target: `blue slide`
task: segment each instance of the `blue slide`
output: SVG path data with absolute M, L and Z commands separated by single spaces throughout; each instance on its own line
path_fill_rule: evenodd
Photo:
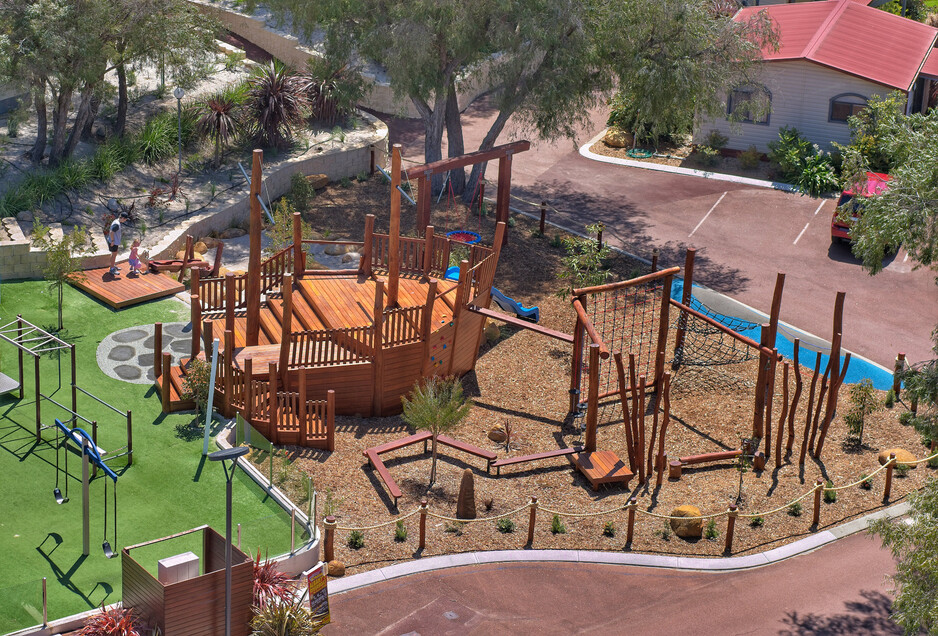
M 507 312 L 512 312 L 519 318 L 530 321 L 534 323 L 539 323 L 539 307 L 525 307 L 513 299 L 507 296 L 492 286 L 491 291 L 492 300 L 503 310 Z M 459 277 L 459 268 L 456 266 L 451 266 L 446 271 L 445 278 L 451 280 L 458 281 Z

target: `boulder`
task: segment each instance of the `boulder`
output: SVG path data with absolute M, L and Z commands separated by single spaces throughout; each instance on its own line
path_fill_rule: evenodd
M 348 263 L 357 262 L 360 260 L 361 256 L 358 252 L 348 252 L 343 255 L 341 261 L 344 263 Z
M 176 260 L 183 260 L 185 257 L 185 251 L 184 249 L 176 252 L 175 257 Z
M 484 336 L 488 342 L 494 342 L 498 340 L 500 336 L 500 330 L 497 324 L 491 321 L 488 321 L 484 329 Z
M 492 441 L 496 443 L 504 443 L 507 439 L 507 434 L 505 430 L 500 426 L 494 426 L 488 433 L 488 438 Z
M 345 572 L 345 567 L 343 563 L 337 560 L 332 560 L 327 565 L 328 571 L 327 573 L 328 577 L 339 577 L 344 576 Z
M 24 210 L 16 214 L 16 219 L 20 222 L 33 222 L 35 217 L 34 213 L 28 210 Z
M 106 204 L 107 209 L 112 212 L 117 213 L 121 211 L 120 205 L 115 198 L 109 198 Z
M 617 127 L 610 127 L 607 131 L 603 138 L 603 142 L 608 146 L 618 148 L 631 147 L 634 142 L 634 138 L 632 134 Z
M 200 240 L 195 243 L 193 247 L 195 253 L 201 254 L 205 254 L 208 250 L 208 246 L 204 242 Z
M 219 242 L 217 238 L 206 236 L 201 238 L 197 241 L 203 243 L 207 249 L 212 249 L 216 247 Z
M 306 263 L 306 269 L 313 270 L 325 270 L 330 268 L 320 263 L 314 259 L 308 257 Z
M 474 496 L 474 476 L 471 469 L 466 468 L 463 472 L 457 498 L 457 504 L 456 517 L 460 519 L 475 519 L 477 514 Z
M 220 235 L 220 239 L 231 239 L 238 238 L 247 234 L 246 230 L 236 227 L 225 229 Z
M 310 186 L 317 190 L 324 188 L 328 185 L 329 181 L 329 177 L 324 174 L 315 174 L 309 175 L 306 178 Z
M 910 468 L 914 468 L 918 465 L 911 463 L 917 460 L 910 452 L 900 448 L 894 448 L 881 451 L 878 456 L 879 465 L 885 465 L 889 460 L 891 453 L 895 453 L 897 462 L 897 464 L 904 464 Z
M 331 256 L 339 256 L 347 253 L 350 246 L 346 245 L 338 244 L 327 244 L 324 249 L 324 253 Z
M 690 505 L 682 505 L 671 511 L 670 516 L 680 518 L 670 520 L 670 526 L 676 535 L 683 538 L 701 538 L 703 526 L 701 516 L 701 512 L 697 507 Z

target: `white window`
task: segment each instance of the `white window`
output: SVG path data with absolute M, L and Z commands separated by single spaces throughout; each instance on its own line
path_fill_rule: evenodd
M 845 93 L 833 97 L 830 101 L 829 121 L 833 121 L 846 123 L 849 117 L 857 114 L 865 108 L 867 104 L 867 98 L 861 95 L 850 93 Z

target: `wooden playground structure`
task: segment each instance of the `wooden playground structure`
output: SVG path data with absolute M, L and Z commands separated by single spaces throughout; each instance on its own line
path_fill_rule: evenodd
M 188 409 L 195 405 L 182 399 L 184 381 L 190 359 L 211 356 L 213 340 L 220 340 L 214 404 L 228 418 L 238 412 L 271 442 L 334 450 L 334 414 L 385 416 L 402 412 L 401 400 L 421 378 L 437 375 L 463 375 L 474 368 L 481 340 L 500 249 L 505 239 L 510 175 L 498 191 L 498 222 L 493 246 L 463 244 L 469 258 L 460 261 L 458 282 L 445 278 L 455 240 L 435 235 L 429 223 L 420 238 L 400 237 L 401 191 L 401 150 L 396 144 L 392 156 L 392 180 L 389 235 L 374 232 L 374 215 L 367 215 L 362 242 L 302 240 L 300 215 L 294 214 L 293 242 L 265 260 L 261 260 L 261 151 L 254 150 L 250 194 L 250 260 L 247 274 L 202 278 L 198 269 L 191 270 L 192 355 L 174 367 L 162 349 L 161 325 L 155 325 L 154 369 L 165 412 Z M 429 205 L 428 178 L 434 174 L 495 159 L 510 172 L 511 155 L 529 149 L 529 142 L 522 141 L 409 169 L 406 176 L 417 181 L 418 202 Z M 361 260 L 355 270 L 321 270 L 306 268 L 307 248 L 326 243 L 359 249 Z

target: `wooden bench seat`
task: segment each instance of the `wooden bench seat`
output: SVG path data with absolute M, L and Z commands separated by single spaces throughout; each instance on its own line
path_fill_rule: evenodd
M 374 449 L 367 449 L 363 454 L 368 458 L 369 462 L 374 469 L 385 484 L 388 489 L 389 493 L 393 498 L 395 507 L 397 507 L 398 500 L 402 495 L 402 491 L 393 478 L 388 469 L 381 460 L 378 454 Z
M 389 442 L 364 450 L 362 455 L 366 455 L 372 451 L 377 455 L 382 454 L 424 441 L 424 442 L 432 438 L 432 434 L 428 431 L 425 431 L 403 438 Z
M 737 449 L 730 451 L 724 451 L 681 457 L 668 463 L 668 478 L 674 480 L 679 480 L 682 475 L 682 467 L 691 465 L 735 459 L 742 454 L 742 449 Z M 765 456 L 761 451 L 754 454 L 752 458 L 753 469 L 757 471 L 765 469 Z
M 441 434 L 437 436 L 437 441 L 442 444 L 484 459 L 487 461 L 486 469 L 489 473 L 493 461 L 497 459 L 496 453 L 472 445 Z
M 533 454 L 507 458 L 500 459 L 491 463 L 491 466 L 496 468 L 497 475 L 500 475 L 500 467 L 516 464 L 531 462 L 549 458 L 572 455 L 583 451 L 583 447 L 574 447 L 572 448 L 564 448 Z

